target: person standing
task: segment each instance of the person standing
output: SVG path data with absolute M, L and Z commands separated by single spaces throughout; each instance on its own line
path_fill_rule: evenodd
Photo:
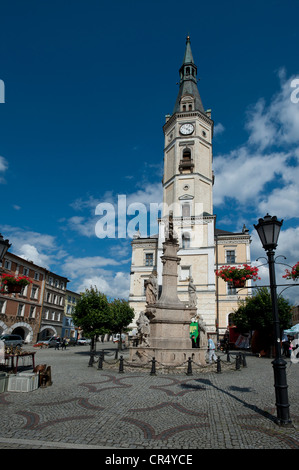
M 60 343 L 60 337 L 57 337 L 56 340 L 55 346 L 55 350 L 58 349 L 59 351 Z
M 215 345 L 212 339 L 211 339 L 209 335 L 208 336 L 208 353 L 209 363 L 211 364 L 213 360 L 216 362 L 217 362 L 217 355 L 215 353 Z

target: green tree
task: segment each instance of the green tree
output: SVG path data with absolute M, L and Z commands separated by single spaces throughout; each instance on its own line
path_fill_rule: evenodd
M 92 340 L 91 350 L 92 348 L 93 350 L 96 338 L 100 335 L 108 333 L 111 331 L 111 312 L 109 302 L 105 294 L 98 291 L 96 287 L 92 287 L 86 290 L 81 296 L 80 300 L 76 304 L 75 310 L 72 315 L 73 320 L 75 325 L 83 329 L 84 335 Z
M 114 299 L 110 304 L 111 313 L 112 319 L 112 325 L 111 332 L 116 334 L 119 333 L 120 337 L 119 346 L 120 350 L 122 346 L 122 333 L 126 331 L 128 326 L 134 318 L 134 310 L 130 307 L 128 302 L 123 299 Z
M 237 310 L 233 313 L 232 318 L 234 323 L 241 332 L 247 332 L 253 330 L 266 331 L 272 335 L 273 331 L 273 320 L 271 296 L 269 290 L 265 287 L 263 287 L 258 289 L 256 293 L 252 296 L 240 301 Z M 281 330 L 288 328 L 291 323 L 291 305 L 287 300 L 280 296 L 278 296 L 278 310 L 280 326 Z

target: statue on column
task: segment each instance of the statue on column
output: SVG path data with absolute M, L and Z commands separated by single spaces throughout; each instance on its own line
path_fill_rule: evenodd
M 140 312 L 138 320 L 136 321 L 138 333 L 140 337 L 141 341 L 141 346 L 149 347 L 150 345 L 149 339 L 150 333 L 150 323 L 148 318 L 145 313 L 144 311 Z
M 176 242 L 177 240 L 177 234 L 174 230 L 173 215 L 173 211 L 170 211 L 168 220 L 166 224 L 165 237 L 166 240 L 171 240 L 169 241 Z
M 188 291 L 189 299 L 188 307 L 195 308 L 197 305 L 197 299 L 196 288 L 193 282 L 193 278 L 191 276 L 189 279 Z
M 148 305 L 155 304 L 157 299 L 158 293 L 158 285 L 157 280 L 156 273 L 157 272 L 153 271 L 150 276 L 148 280 L 145 281 L 146 295 L 146 301 Z
M 202 316 L 201 315 L 197 315 L 197 321 L 199 328 L 199 334 L 200 338 L 199 343 L 201 348 L 207 347 L 207 331 L 206 324 L 203 320 Z

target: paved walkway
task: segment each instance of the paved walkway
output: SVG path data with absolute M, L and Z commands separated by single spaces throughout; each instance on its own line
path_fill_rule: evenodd
M 276 413 L 273 368 L 270 359 L 257 357 L 246 353 L 246 366 L 236 370 L 234 356 L 230 364 L 226 362 L 226 355 L 221 353 L 221 372 L 217 371 L 216 365 L 207 366 L 200 370 L 192 370 L 193 375 L 187 375 L 187 367 L 178 374 L 166 374 L 157 369 L 157 375 L 150 375 L 150 367 L 145 370 L 131 370 L 127 364 L 127 353 L 123 352 L 124 362 L 124 371 L 119 373 L 119 361 L 114 354 L 115 345 L 111 343 L 98 343 L 97 349 L 105 348 L 105 359 L 102 369 L 98 369 L 98 363 L 89 366 L 89 346 L 70 347 L 65 351 L 50 349 L 36 350 L 36 364 L 46 364 L 51 366 L 53 385 L 27 393 L 17 392 L 5 392 L 0 395 L 1 424 L 0 431 L 0 449 L 103 449 L 107 452 L 123 449 L 148 449 L 153 453 L 159 449 L 171 450 L 214 449 L 299 449 L 299 365 L 287 362 L 288 391 L 292 423 L 291 427 L 280 427 L 275 422 Z

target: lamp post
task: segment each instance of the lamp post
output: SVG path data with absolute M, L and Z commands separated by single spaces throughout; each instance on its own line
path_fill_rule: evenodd
M 276 216 L 271 217 L 268 213 L 264 218 L 260 218 L 257 225 L 253 225 L 257 231 L 263 247 L 267 253 L 268 258 L 271 298 L 274 329 L 275 345 L 275 358 L 273 362 L 274 378 L 274 384 L 276 396 L 277 419 L 277 423 L 284 426 L 291 424 L 289 412 L 288 393 L 288 389 L 286 377 L 286 363 L 282 357 L 281 351 L 280 332 L 277 297 L 274 258 L 275 251 L 277 244 L 280 231 L 283 221 L 278 221 Z
M 10 248 L 11 244 L 10 244 L 8 239 L 4 240 L 2 234 L 0 234 L 0 263 L 2 263 L 4 257 L 8 249 Z

